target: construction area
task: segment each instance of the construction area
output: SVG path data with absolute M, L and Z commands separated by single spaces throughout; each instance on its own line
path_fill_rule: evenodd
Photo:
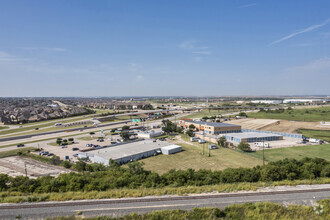
M 45 176 L 53 176 L 55 177 L 59 175 L 59 174 L 72 172 L 72 170 L 66 169 L 62 167 L 48 164 L 29 158 L 22 157 L 16 156 L 12 157 L 1 158 L 0 161 L 0 173 L 5 174 L 6 174 L 12 177 L 21 176 L 25 176 L 25 175 L 31 178 L 35 178 Z

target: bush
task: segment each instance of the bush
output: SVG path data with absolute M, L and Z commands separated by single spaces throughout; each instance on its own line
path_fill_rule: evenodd
M 186 130 L 186 133 L 189 137 L 193 137 L 194 136 L 194 132 L 192 130 L 188 130 L 187 132 Z
M 249 147 L 251 146 L 247 143 L 241 142 L 238 146 L 239 149 L 245 152 L 250 152 L 253 150 Z

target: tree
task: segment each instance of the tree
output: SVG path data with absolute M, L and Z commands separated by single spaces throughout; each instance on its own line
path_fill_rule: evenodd
M 130 140 L 130 136 L 131 136 L 128 131 L 122 131 L 120 134 L 120 136 L 124 139 L 122 140 L 126 141 Z
M 189 137 L 193 137 L 194 136 L 194 132 L 192 130 L 188 130 L 187 132 L 186 130 L 186 133 Z
M 113 133 L 117 131 L 116 130 L 118 129 L 115 128 L 111 129 L 112 134 Z
M 226 139 L 225 136 L 221 136 L 219 140 L 218 141 L 218 145 L 222 147 L 226 147 L 225 146 Z
M 126 125 L 122 127 L 123 132 L 125 130 L 129 130 L 130 128 L 130 127 Z
M 241 112 L 240 111 L 239 116 L 243 117 L 247 117 L 247 114 L 245 112 Z
M 56 143 L 57 145 L 61 145 L 62 141 L 63 140 L 57 140 Z
M 189 128 L 190 130 L 194 130 L 196 128 L 195 125 L 191 124 L 190 123 Z
M 86 171 L 86 168 L 87 164 L 86 163 L 82 161 L 78 161 L 74 166 L 77 171 L 81 172 Z
M 69 138 L 68 140 L 71 142 L 75 141 L 74 140 L 74 138 Z
M 210 119 L 206 116 L 205 116 L 201 118 L 203 119 L 202 120 L 206 121 L 206 120 Z
M 244 142 L 241 142 L 238 146 L 239 149 L 245 152 L 250 152 L 253 150 L 251 149 L 249 144 Z

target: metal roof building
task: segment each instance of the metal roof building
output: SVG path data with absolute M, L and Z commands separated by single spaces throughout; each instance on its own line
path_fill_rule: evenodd
M 284 136 L 280 135 L 271 133 L 267 133 L 249 132 L 243 132 L 241 133 L 232 133 L 224 134 L 221 136 L 225 136 L 227 141 L 236 142 L 238 143 L 243 142 L 249 143 L 254 142 L 271 141 L 282 140 Z
M 124 143 L 116 146 L 110 146 L 106 148 L 101 149 L 88 152 L 89 159 L 93 162 L 97 163 L 101 163 L 108 166 L 110 159 L 116 161 L 120 164 L 127 163 L 127 162 L 141 159 L 152 156 L 157 155 L 162 147 L 172 145 L 165 141 L 160 141 L 154 142 L 151 140 L 142 140 L 140 141 L 136 141 L 128 143 Z

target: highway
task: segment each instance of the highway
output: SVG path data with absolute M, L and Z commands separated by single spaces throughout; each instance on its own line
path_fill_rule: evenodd
M 233 204 L 251 202 L 263 202 L 265 201 L 278 203 L 286 205 L 291 204 L 314 205 L 317 200 L 330 198 L 330 188 L 320 188 L 316 189 L 282 191 L 256 192 L 232 193 L 222 193 L 206 195 L 180 196 L 169 196 L 117 199 L 88 200 L 61 202 L 46 202 L 34 203 L 12 204 L 0 204 L 0 219 L 13 219 L 17 216 L 21 216 L 24 219 L 40 219 L 50 217 L 75 215 L 79 210 L 86 217 L 105 215 L 112 216 L 120 216 L 134 212 L 137 213 L 144 213 L 157 210 L 174 209 L 190 210 L 196 207 L 216 207 L 223 208 L 229 205 Z

